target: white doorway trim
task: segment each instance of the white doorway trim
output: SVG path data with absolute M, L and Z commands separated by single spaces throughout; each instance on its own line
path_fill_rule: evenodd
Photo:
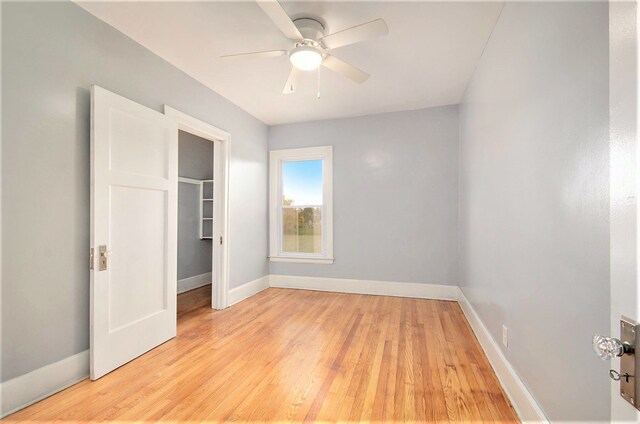
M 214 142 L 214 199 L 215 205 L 214 218 L 218 225 L 214 225 L 212 262 L 213 274 L 212 309 L 225 309 L 228 305 L 229 279 L 229 170 L 230 133 L 227 132 L 166 105 L 164 109 L 165 115 L 175 118 L 178 123 L 178 129 L 197 136 Z
M 638 203 L 640 196 L 640 143 L 637 138 L 640 121 L 638 105 L 640 81 L 638 75 L 639 63 L 638 46 L 640 46 L 638 4 L 634 1 L 610 1 L 609 6 L 609 39 L 610 175 L 610 302 L 611 323 L 610 336 L 616 338 L 620 336 L 620 317 L 624 315 L 635 320 L 640 320 L 640 274 L 639 270 L 640 210 Z M 611 390 L 611 422 L 640 422 L 640 413 L 621 397 L 619 383 L 611 380 L 606 376 L 601 377 L 609 381 Z M 620 370 L 620 359 L 616 358 L 610 362 L 611 369 Z

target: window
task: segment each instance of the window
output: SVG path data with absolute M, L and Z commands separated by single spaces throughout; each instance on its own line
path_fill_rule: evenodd
M 333 263 L 332 192 L 332 146 L 270 151 L 270 260 L 280 262 L 323 263 Z

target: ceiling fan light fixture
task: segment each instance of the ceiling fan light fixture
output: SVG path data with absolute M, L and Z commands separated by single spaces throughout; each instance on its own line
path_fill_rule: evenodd
M 303 46 L 305 45 L 294 48 L 290 53 L 289 56 L 292 65 L 298 69 L 305 71 L 310 71 L 318 68 L 322 61 L 322 54 L 319 49 L 311 46 Z

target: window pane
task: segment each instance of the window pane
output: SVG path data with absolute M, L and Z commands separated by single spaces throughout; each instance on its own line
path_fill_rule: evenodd
M 282 208 L 282 229 L 283 233 L 282 242 L 282 248 L 283 252 L 294 253 L 322 253 L 322 224 L 321 207 L 309 207 L 305 208 Z
M 297 161 L 283 162 L 282 167 L 283 205 L 323 205 L 323 189 L 322 160 L 307 160 L 305 161 Z

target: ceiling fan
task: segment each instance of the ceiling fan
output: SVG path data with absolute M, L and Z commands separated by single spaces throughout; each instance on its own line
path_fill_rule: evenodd
M 292 66 L 291 72 L 283 90 L 284 95 L 295 92 L 301 72 L 316 70 L 321 65 L 348 78 L 357 83 L 363 83 L 369 78 L 369 74 L 347 63 L 328 53 L 332 49 L 356 43 L 380 36 L 388 34 L 388 28 L 384 20 L 378 19 L 368 22 L 328 35 L 324 33 L 324 25 L 316 19 L 310 18 L 303 18 L 291 20 L 277 0 L 257 0 L 258 4 L 287 38 L 294 42 L 294 47 L 290 50 L 275 50 L 226 55 L 220 57 L 224 59 L 234 59 L 288 56 Z

